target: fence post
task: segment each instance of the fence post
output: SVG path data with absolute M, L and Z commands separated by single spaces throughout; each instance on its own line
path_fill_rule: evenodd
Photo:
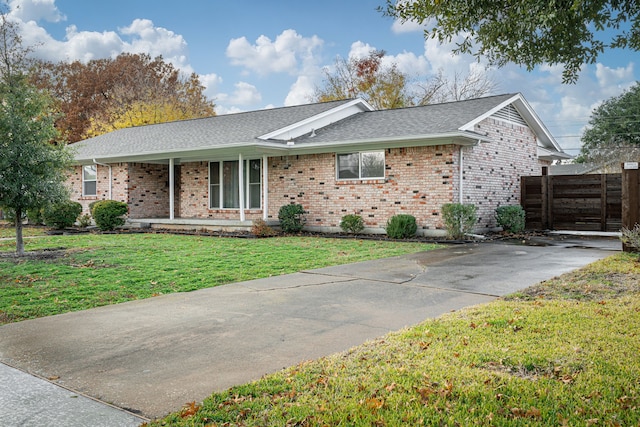
M 631 162 L 622 164 L 622 227 L 628 229 L 634 228 L 636 224 L 640 223 L 640 172 L 637 162 Z M 634 249 L 623 244 L 623 251 L 630 252 Z
M 544 166 L 542 169 L 542 174 L 540 182 L 541 188 L 541 229 L 549 229 L 549 205 L 548 182 L 549 184 L 548 175 L 548 167 Z

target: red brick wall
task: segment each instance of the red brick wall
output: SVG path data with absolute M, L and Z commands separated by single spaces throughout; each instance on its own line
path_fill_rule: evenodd
M 169 169 L 167 165 L 162 165 L 139 163 L 129 163 L 129 180 L 128 184 L 129 194 L 129 218 L 169 218 Z
M 495 216 L 495 210 L 499 205 L 520 204 L 520 176 L 540 175 L 541 167 L 537 157 L 537 144 L 535 135 L 528 127 L 503 121 L 493 118 L 489 118 L 484 120 L 475 127 L 474 131 L 492 137 L 492 142 L 481 142 L 476 146 L 464 149 L 463 202 L 475 204 L 478 209 L 478 227 L 479 231 L 496 227 Z
M 184 218 L 199 218 L 225 220 L 240 220 L 239 209 L 209 209 L 208 173 L 209 161 L 197 162 L 185 163 L 181 165 L 178 179 L 180 188 L 179 193 L 179 206 L 180 216 Z M 262 218 L 262 210 L 245 210 L 245 220 L 251 220 Z
M 75 166 L 69 175 L 68 184 L 70 191 L 70 196 L 71 200 L 77 201 L 83 205 L 83 214 L 89 213 L 89 204 L 96 201 L 109 199 L 109 167 L 101 165 L 96 165 L 97 179 L 97 196 L 82 196 L 82 166 Z M 128 180 L 128 168 L 126 163 L 119 163 L 117 164 L 112 164 L 112 199 L 124 202 L 128 201 L 126 193 Z
M 269 158 L 269 217 L 275 219 L 282 204 L 301 203 L 307 212 L 307 226 L 318 227 L 338 227 L 343 215 L 355 213 L 363 217 L 366 227 L 382 229 L 391 216 L 402 213 L 414 215 L 423 234 L 442 227 L 439 206 L 452 201 L 454 185 L 455 157 L 455 146 L 434 146 L 385 150 L 386 180 L 336 180 L 335 153 Z

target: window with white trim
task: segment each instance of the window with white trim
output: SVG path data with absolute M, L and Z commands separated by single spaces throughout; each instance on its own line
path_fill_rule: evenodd
M 209 195 L 210 201 L 209 205 L 211 209 L 239 209 L 240 205 L 239 200 L 239 160 L 233 160 L 231 161 L 217 161 L 209 163 Z M 244 167 L 245 201 L 244 206 L 248 209 L 260 209 L 262 188 L 261 177 L 261 159 L 244 160 Z
M 342 154 L 337 154 L 337 177 L 339 180 L 358 179 L 384 179 L 385 175 L 385 155 L 384 151 L 371 151 L 369 152 L 362 152 Z
M 82 196 L 97 196 L 97 169 L 95 164 L 91 165 L 87 165 L 83 166 L 82 171 Z

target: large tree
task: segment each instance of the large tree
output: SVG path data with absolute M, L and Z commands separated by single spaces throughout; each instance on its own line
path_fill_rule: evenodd
M 382 64 L 385 52 L 372 50 L 367 57 L 359 58 L 352 58 L 348 60 L 338 57 L 333 67 L 324 69 L 325 77 L 321 86 L 317 87 L 311 99 L 316 102 L 320 102 L 360 97 L 377 109 L 389 109 L 474 98 L 488 94 L 496 86 L 486 74 L 476 71 L 465 75 L 458 73 L 450 80 L 441 70 L 435 75 L 427 78 L 416 76 L 410 76 L 400 71 L 396 63 Z
M 158 111 L 167 110 L 185 112 L 180 118 L 194 118 L 210 116 L 215 114 L 213 102 L 204 96 L 204 88 L 195 74 L 184 78 L 179 71 L 160 57 L 153 58 L 145 54 L 132 54 L 124 53 L 113 59 L 99 59 L 84 63 L 77 61 L 71 63 L 63 62 L 56 63 L 42 62 L 36 64 L 32 71 L 32 80 L 37 86 L 50 90 L 57 102 L 58 108 L 63 115 L 57 122 L 57 126 L 70 142 L 76 142 L 89 136 L 93 136 L 101 129 L 107 130 L 115 128 L 114 123 L 120 123 L 123 116 L 135 104 L 159 105 Z M 154 122 L 170 121 L 173 117 L 157 115 Z M 171 105 L 170 110 L 163 106 Z
M 382 51 L 371 51 L 367 57 L 358 59 L 354 58 L 348 60 L 338 57 L 335 62 L 333 70 L 324 69 L 325 77 L 322 88 L 317 88 L 312 100 L 320 102 L 360 97 L 378 109 L 386 109 L 399 108 L 411 105 L 411 100 L 406 88 L 406 76 L 398 70 L 396 64 L 385 68 L 381 66 L 382 58 L 386 54 Z
M 587 128 L 581 137 L 583 144 L 577 162 L 589 162 L 604 165 L 626 161 L 640 161 L 640 82 L 636 82 L 632 87 L 620 95 L 608 99 L 593 111 Z
M 16 251 L 19 256 L 24 255 L 24 245 L 22 233 L 22 219 L 27 210 L 42 207 L 47 204 L 59 201 L 67 197 L 65 184 L 66 173 L 71 157 L 63 142 L 57 139 L 58 133 L 54 126 L 55 117 L 53 112 L 51 100 L 48 94 L 30 85 L 24 72 L 26 52 L 22 47 L 15 25 L 2 14 L 0 20 L 0 207 L 11 210 L 15 217 L 16 237 Z
M 636 51 L 640 50 L 640 3 L 636 0 L 565 0 L 553 1 L 531 0 L 476 0 L 387 0 L 386 6 L 379 9 L 385 14 L 405 22 L 410 21 L 426 25 L 425 36 L 446 43 L 459 36 L 464 38 L 453 53 L 469 53 L 487 58 L 491 64 L 502 66 L 510 62 L 525 66 L 529 71 L 541 63 L 560 64 L 564 66 L 563 77 L 565 82 L 576 82 L 581 65 L 594 63 L 604 50 L 610 48 L 629 48 Z

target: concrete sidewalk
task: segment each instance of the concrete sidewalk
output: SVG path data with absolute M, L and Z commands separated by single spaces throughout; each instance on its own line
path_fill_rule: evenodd
M 466 244 L 417 254 L 309 271 L 143 300 L 0 326 L 0 361 L 45 378 L 56 378 L 55 383 L 143 416 L 155 418 L 179 409 L 187 402 L 200 401 L 213 392 L 259 378 L 263 375 L 303 361 L 342 351 L 391 331 L 467 306 L 483 303 L 585 265 L 620 250 L 619 239 L 558 238 L 540 242 L 541 246 L 524 246 L 501 243 Z M 17 425 L 42 425 L 29 422 L 35 408 L 26 406 L 23 411 L 16 406 L 10 410 Z M 57 414 L 68 422 L 55 425 L 85 425 L 71 423 L 77 412 Z M 7 420 L 0 395 L 0 425 L 12 425 Z M 8 388 L 19 391 L 20 384 L 12 384 Z M 95 425 L 128 425 L 116 422 Z

